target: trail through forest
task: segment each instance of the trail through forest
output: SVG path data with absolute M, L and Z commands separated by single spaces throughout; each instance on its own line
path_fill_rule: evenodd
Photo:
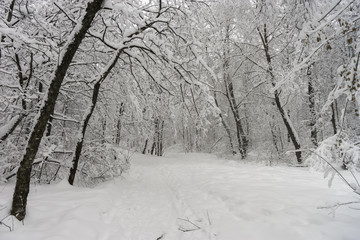
M 11 232 L 4 226 L 0 225 L 0 240 L 12 240 L 17 239 L 38 240 L 42 239 L 53 240 L 68 239 L 85 240 L 154 240 L 158 239 L 183 240 L 191 240 L 220 239 L 224 240 L 251 239 L 305 239 L 323 240 L 356 239 L 360 236 L 358 224 L 360 220 L 360 211 L 343 206 L 334 211 L 329 208 L 319 208 L 343 202 L 356 201 L 355 195 L 340 180 L 335 179 L 332 187 L 328 189 L 327 180 L 323 179 L 320 173 L 312 172 L 305 168 L 278 166 L 272 167 L 219 159 L 212 155 L 173 153 L 161 158 L 141 155 L 134 155 L 130 171 L 122 177 L 90 189 L 70 186 L 64 181 L 56 185 L 43 186 L 33 185 L 29 198 L 28 215 L 23 225 L 14 222 L 9 218 L 4 222 L 15 229 Z M 2 219 L 6 209 L 10 207 L 13 185 L 9 184 L 1 186 L 0 202 Z

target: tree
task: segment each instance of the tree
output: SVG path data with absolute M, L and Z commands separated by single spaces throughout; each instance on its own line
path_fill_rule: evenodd
M 61 84 L 68 68 L 80 44 L 91 24 L 96 14 L 101 8 L 103 0 L 94 0 L 88 4 L 84 14 L 75 27 L 72 33 L 68 39 L 64 48 L 63 53 L 60 57 L 57 67 L 54 69 L 52 79 L 51 81 L 45 97 L 39 110 L 37 118 L 35 119 L 34 126 L 30 134 L 24 155 L 17 173 L 17 179 L 13 199 L 11 213 L 13 215 L 19 220 L 23 220 L 26 214 L 27 197 L 29 192 L 30 176 L 32 165 L 49 118 L 54 109 Z

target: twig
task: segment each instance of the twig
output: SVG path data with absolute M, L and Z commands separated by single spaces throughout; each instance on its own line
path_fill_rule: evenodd
M 209 212 L 207 209 L 207 216 L 209 224 L 210 225 L 212 225 L 212 223 L 210 219 Z
M 155 239 L 158 240 L 159 240 L 163 238 L 165 234 L 163 234 L 157 238 Z
M 314 154 L 321 158 L 324 161 L 332 168 L 345 183 L 352 189 L 355 193 L 360 195 L 356 190 L 346 179 L 331 163 L 322 156 L 314 151 L 314 150 L 309 149 L 305 149 L 305 150 L 300 150 L 302 151 L 309 151 Z M 301 151 L 299 150 L 297 150 L 294 152 L 299 151 Z M 293 152 L 294 151 L 289 151 L 289 152 Z M 354 174 L 353 176 L 355 177 Z
M 360 201 L 351 201 L 353 202 L 338 203 L 334 204 L 336 205 L 328 206 L 321 206 L 316 208 L 319 209 L 331 209 L 329 208 L 334 209 L 334 208 L 336 209 L 340 207 L 341 206 L 347 205 L 360 203 Z
M 317 21 L 320 22 L 330 14 L 342 1 L 342 0 L 338 1 L 330 10 L 331 11 L 329 11 L 319 20 Z
M 60 11 L 64 13 L 67 18 L 73 23 L 76 24 L 77 23 L 74 19 L 70 17 L 68 13 L 64 12 L 66 11 L 62 9 L 58 4 L 54 3 L 54 4 Z
M 183 221 L 187 222 L 194 226 L 196 228 L 191 228 L 187 229 L 181 226 L 179 226 L 178 230 L 183 231 L 181 232 L 186 232 L 195 231 L 201 229 L 199 226 L 192 222 L 188 219 L 177 218 Z
M 8 215 L 6 216 L 2 219 L 0 221 L 0 225 L 4 225 L 5 227 L 9 228 L 10 233 L 12 230 L 11 226 L 8 225 L 3 222 L 3 220 L 4 220 L 10 216 L 11 215 Z

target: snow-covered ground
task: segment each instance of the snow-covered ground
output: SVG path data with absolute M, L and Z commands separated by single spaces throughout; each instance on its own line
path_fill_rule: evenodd
M 174 154 L 161 158 L 137 155 L 133 158 L 131 170 L 121 178 L 100 185 L 92 189 L 73 187 L 63 182 L 56 185 L 40 186 L 32 186 L 28 202 L 28 210 L 24 225 L 14 222 L 14 231 L 10 232 L 5 226 L 0 225 L 0 240 L 7 240 L 136 240 L 154 240 L 158 239 L 171 240 L 203 240 L 210 239 L 233 240 L 270 239 L 279 240 L 321 240 L 360 239 L 360 211 L 343 206 L 335 211 L 318 208 L 344 202 L 357 201 L 356 197 L 341 180 L 335 179 L 332 188 L 328 188 L 327 183 L 320 173 L 312 172 L 305 168 L 285 167 L 271 167 L 218 159 L 212 155 L 200 154 Z M 13 185 L 1 185 L 0 190 L 0 218 L 4 217 L 10 207 Z M 12 225 L 11 218 L 6 218 L 5 223 Z

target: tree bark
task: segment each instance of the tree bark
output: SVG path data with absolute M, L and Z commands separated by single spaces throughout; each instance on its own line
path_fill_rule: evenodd
M 18 170 L 16 184 L 12 202 L 11 215 L 14 215 L 19 220 L 24 220 L 26 213 L 27 197 L 28 197 L 32 164 L 36 155 L 49 118 L 54 109 L 61 85 L 70 64 L 82 40 L 85 36 L 86 32 L 90 27 L 93 20 L 96 14 L 101 8 L 103 0 L 94 0 L 88 4 L 83 17 L 81 20 L 76 26 L 67 42 L 64 54 L 60 54 L 60 59 L 56 67 L 47 92 L 34 122 L 34 126 L 30 134 L 20 166 Z

